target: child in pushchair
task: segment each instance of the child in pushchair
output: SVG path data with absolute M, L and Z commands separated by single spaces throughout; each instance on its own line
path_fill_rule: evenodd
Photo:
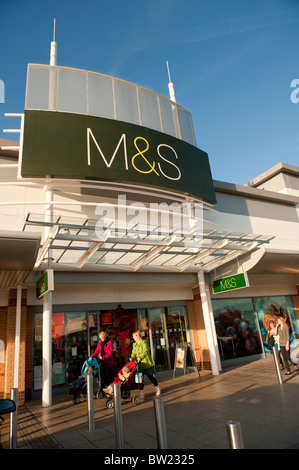
M 107 396 L 107 402 L 106 404 L 107 408 L 113 408 L 114 405 L 112 400 L 113 396 L 113 385 L 117 383 L 121 384 L 121 390 L 122 402 L 132 401 L 130 391 L 135 388 L 139 388 L 137 383 L 135 383 L 135 377 L 137 369 L 137 365 L 135 361 L 128 361 L 122 368 L 118 373 L 112 383 L 107 387 L 102 390 Z M 134 397 L 134 403 L 136 404 L 140 402 L 139 397 Z
M 92 371 L 93 375 L 93 379 L 95 379 L 97 375 L 100 364 L 99 358 L 90 356 L 84 363 L 81 370 L 80 375 L 73 383 L 69 390 L 69 394 L 73 396 L 73 400 L 74 404 L 78 404 L 80 401 L 80 395 L 86 395 L 87 379 L 87 374 Z

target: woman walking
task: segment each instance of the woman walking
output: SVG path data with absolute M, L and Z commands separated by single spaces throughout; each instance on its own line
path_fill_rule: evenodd
M 139 370 L 148 377 L 155 387 L 156 391 L 156 396 L 159 396 L 161 394 L 161 390 L 156 378 L 154 376 L 155 370 L 153 361 L 151 357 L 149 349 L 147 340 L 142 338 L 139 330 L 136 330 L 133 334 L 133 339 L 134 341 L 132 350 L 131 359 L 132 360 L 138 363 Z M 142 382 L 140 393 L 140 398 L 144 398 L 144 382 Z
M 279 345 L 280 351 L 283 358 L 284 364 L 287 369 L 286 375 L 290 375 L 291 373 L 290 367 L 289 365 L 290 357 L 289 348 L 290 350 L 289 334 L 289 330 L 288 325 L 287 325 L 282 317 L 279 317 L 277 320 L 278 325 Z
M 113 342 L 107 336 L 107 331 L 101 330 L 99 334 L 99 341 L 96 348 L 95 352 L 93 353 L 93 357 L 98 357 L 101 364 L 100 368 L 101 384 L 101 388 L 107 385 L 112 381 L 115 370 L 114 371 L 115 362 L 116 362 L 113 356 Z

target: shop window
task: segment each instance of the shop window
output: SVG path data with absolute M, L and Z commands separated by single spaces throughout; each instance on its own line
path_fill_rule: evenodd
M 86 312 L 74 312 L 66 314 L 66 335 L 65 339 L 66 345 L 66 357 L 67 363 L 66 370 L 67 380 L 69 384 L 79 377 L 83 362 L 88 358 L 87 323 Z
M 165 308 L 151 308 L 149 311 L 150 342 L 152 353 L 152 357 L 157 371 L 166 370 L 170 369 L 170 361 L 169 348 L 165 315 Z
M 267 331 L 269 327 L 270 320 L 276 322 L 278 317 L 282 317 L 286 322 L 289 327 L 290 337 L 290 356 L 293 363 L 297 364 L 299 361 L 299 331 L 297 322 L 291 297 L 289 296 L 277 296 L 273 297 L 266 297 L 254 298 L 253 300 L 258 317 L 264 348 L 266 352 L 269 352 L 267 341 Z
M 262 347 L 259 328 L 256 314 L 254 310 L 253 303 L 251 298 L 244 298 L 240 299 L 213 299 L 212 303 L 214 315 L 215 325 L 221 360 L 234 359 L 240 357 L 249 356 L 262 353 Z
M 96 312 L 92 312 L 94 313 L 89 313 L 88 318 L 89 335 L 88 352 L 88 356 L 91 356 L 94 352 L 96 348 L 98 341 L 99 330 L 98 329 L 98 313 Z
M 66 383 L 70 383 L 77 378 L 81 370 L 82 365 L 88 356 L 87 316 L 85 312 L 73 312 L 69 313 L 61 312 L 56 312 L 52 314 L 52 385 L 62 385 Z M 38 390 L 42 389 L 42 355 L 43 323 L 42 319 L 43 317 L 41 313 L 34 314 L 33 349 L 33 389 Z
M 33 389 L 38 390 L 42 389 L 42 314 L 35 314 L 34 318 L 33 345 Z
M 52 316 L 52 362 L 53 366 L 52 371 L 52 385 L 59 385 L 65 383 L 66 372 L 65 349 L 65 328 L 64 313 L 60 312 L 58 313 L 53 313 Z

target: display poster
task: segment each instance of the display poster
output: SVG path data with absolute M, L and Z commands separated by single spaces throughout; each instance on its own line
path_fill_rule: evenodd
M 253 299 L 256 311 L 258 316 L 260 329 L 264 347 L 266 352 L 270 352 L 267 341 L 267 331 L 269 327 L 270 320 L 276 322 L 279 317 L 282 317 L 285 321 L 289 328 L 290 336 L 290 356 L 293 363 L 296 364 L 299 362 L 299 331 L 294 311 L 292 300 L 290 296 L 276 296 L 274 297 L 261 297 Z
M 176 361 L 176 368 L 184 368 L 185 362 L 185 357 L 186 349 L 184 348 L 177 348 Z
M 213 299 L 212 302 L 216 332 L 218 341 L 221 362 L 223 361 L 262 353 L 262 347 L 258 322 L 254 308 L 252 298 L 241 298 L 237 299 Z

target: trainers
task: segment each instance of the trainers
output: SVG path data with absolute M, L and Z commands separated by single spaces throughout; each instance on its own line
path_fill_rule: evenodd
M 112 393 L 112 386 L 108 386 L 107 388 L 103 388 L 103 392 L 109 395 L 113 394 Z
M 140 399 L 144 399 L 145 397 L 145 395 L 144 390 L 140 390 L 139 393 L 139 395 Z
M 161 389 L 159 385 L 158 385 L 155 387 L 156 391 L 156 396 L 160 396 L 161 392 Z

